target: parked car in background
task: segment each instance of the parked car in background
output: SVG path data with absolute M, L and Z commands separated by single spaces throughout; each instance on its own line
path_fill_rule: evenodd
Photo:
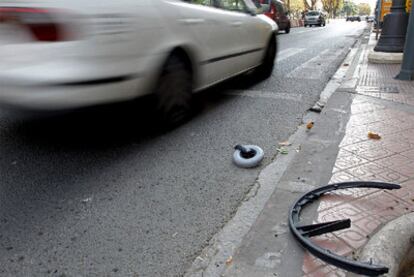
M 361 17 L 359 16 L 348 16 L 347 18 L 346 16 L 346 21 L 350 21 L 352 22 L 356 21 L 360 22 L 361 21 Z
M 314 25 L 320 26 L 324 26 L 326 25 L 326 21 L 325 16 L 322 12 L 318 11 L 307 11 L 309 12 L 305 13 L 304 20 L 304 25 L 305 27 L 309 26 L 310 27 Z
M 255 0 L 255 2 L 262 6 L 264 14 L 273 20 L 278 24 L 279 30 L 283 30 L 286 32 L 284 33 L 289 33 L 291 28 L 291 23 L 289 15 L 289 12 L 286 5 L 281 1 L 277 0 Z
M 155 95 L 159 112 L 165 120 L 174 123 L 187 116 L 191 108 L 192 92 L 201 90 L 239 74 L 255 69 L 261 78 L 268 78 L 272 73 L 277 47 L 276 40 L 277 24 L 265 15 L 256 13 L 257 9 L 251 0 L 116 0 L 59 0 L 34 0 L 28 1 L 8 0 L 0 3 L 0 104 L 44 110 L 55 110 L 80 107 L 132 99 L 149 94 Z
M 368 23 L 374 22 L 375 18 L 374 16 L 367 16 L 366 18 L 366 22 L 370 22 Z

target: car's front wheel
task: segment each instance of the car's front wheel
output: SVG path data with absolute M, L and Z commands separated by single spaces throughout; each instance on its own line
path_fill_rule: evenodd
M 192 112 L 192 73 L 186 60 L 178 55 L 173 55 L 169 57 L 164 66 L 156 86 L 155 92 L 157 112 L 162 125 L 173 127 L 182 123 L 189 118 Z

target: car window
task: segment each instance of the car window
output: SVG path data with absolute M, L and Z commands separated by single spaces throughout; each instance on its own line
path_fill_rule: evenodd
M 207 6 L 211 6 L 211 1 L 213 0 L 184 0 L 184 2 L 188 2 L 189 3 L 203 5 Z
M 257 12 L 258 11 L 260 13 L 269 12 L 271 9 L 271 0 L 252 0 L 252 2 L 255 6 Z
M 220 8 L 232 11 L 237 11 L 244 12 L 246 11 L 246 7 L 244 1 L 240 0 L 219 0 L 215 2 L 218 2 Z
M 319 12 L 314 12 L 316 11 L 312 12 L 308 12 L 307 15 L 310 16 L 318 16 L 319 14 Z
M 279 15 L 284 14 L 284 12 L 283 5 L 279 2 L 276 1 L 275 4 L 277 11 L 279 14 Z

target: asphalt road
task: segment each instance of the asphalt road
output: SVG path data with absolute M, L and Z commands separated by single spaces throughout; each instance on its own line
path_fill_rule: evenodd
M 154 127 L 144 100 L 136 105 L 116 105 L 56 115 L 30 115 L 0 110 L 0 276 L 180 276 L 212 237 L 231 217 L 253 184 L 261 169 L 275 158 L 277 143 L 287 139 L 296 129 L 306 111 L 317 101 L 322 90 L 339 65 L 365 24 L 340 21 L 329 24 L 324 28 L 293 28 L 290 34 L 280 34 L 277 65 L 271 78 L 260 83 L 251 83 L 247 77 L 240 78 L 197 95 L 204 108 L 189 122 L 174 130 L 164 131 Z M 232 147 L 238 143 L 258 144 L 265 149 L 266 158 L 261 168 L 249 170 L 238 169 L 231 163 Z

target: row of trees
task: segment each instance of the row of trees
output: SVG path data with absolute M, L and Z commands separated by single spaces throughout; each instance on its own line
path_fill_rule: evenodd
M 371 12 L 371 8 L 369 4 L 365 3 L 356 4 L 348 0 L 321 0 L 322 6 L 324 11 L 328 14 L 330 18 L 335 18 L 341 15 L 345 16 L 356 15 L 369 15 Z M 301 18 L 302 12 L 308 10 L 315 10 L 317 5 L 317 0 L 289 0 L 289 4 L 292 17 L 297 18 Z

